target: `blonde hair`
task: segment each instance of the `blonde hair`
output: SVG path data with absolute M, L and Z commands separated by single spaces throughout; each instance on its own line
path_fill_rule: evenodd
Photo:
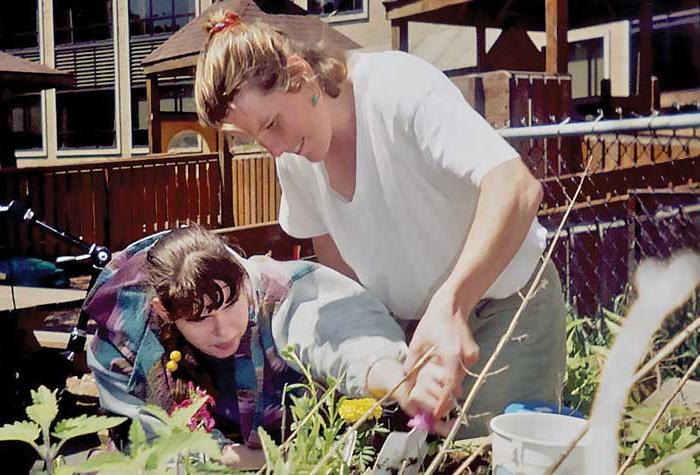
M 278 88 L 288 92 L 297 92 L 304 81 L 299 78 L 300 72 L 288 67 L 286 58 L 297 54 L 309 63 L 314 72 L 314 76 L 322 92 L 331 97 L 337 97 L 340 93 L 340 83 L 347 77 L 347 68 L 343 60 L 315 47 L 303 47 L 280 31 L 263 22 L 241 23 L 220 27 L 232 13 L 221 10 L 210 16 L 207 26 L 210 36 L 198 59 L 194 92 L 198 115 L 202 123 L 218 128 L 225 117 L 230 103 L 244 85 L 251 85 L 266 91 Z

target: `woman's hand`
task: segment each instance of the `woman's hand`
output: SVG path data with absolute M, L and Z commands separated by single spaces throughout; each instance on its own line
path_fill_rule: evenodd
M 395 392 L 391 395 L 391 399 L 396 402 L 403 411 L 412 416 L 416 415 L 418 409 L 423 408 L 432 412 L 432 407 L 418 404 L 413 400 L 423 400 L 415 391 L 417 387 L 419 391 L 427 391 L 430 396 L 425 397 L 424 400 L 436 401 L 437 397 L 433 391 L 435 379 L 443 379 L 435 374 L 441 374 L 443 368 L 433 368 L 434 363 L 429 362 L 418 377 L 421 381 L 425 379 L 425 384 L 418 385 L 412 388 L 408 379 L 399 385 Z M 401 382 L 405 375 L 404 368 L 396 359 L 380 359 L 371 366 L 367 378 L 367 387 L 369 395 L 379 399 L 388 393 Z M 435 419 L 433 426 L 433 431 L 441 435 L 446 436 L 455 420 L 447 420 Z
M 259 470 L 265 463 L 264 452 L 261 450 L 253 449 L 241 444 L 231 444 L 223 447 L 220 462 L 229 467 L 240 470 Z
M 434 417 L 438 419 L 447 413 L 454 405 L 453 398 L 460 395 L 462 383 L 467 369 L 479 359 L 479 346 L 475 341 L 468 326 L 466 315 L 462 308 L 455 308 L 452 304 L 447 292 L 441 290 L 436 293 L 417 327 L 409 346 L 409 352 L 404 368 L 406 372 L 410 371 L 420 358 L 432 348 L 435 347 L 434 356 L 412 379 L 415 383 L 409 397 L 408 405 L 413 406 L 417 405 L 432 412 Z

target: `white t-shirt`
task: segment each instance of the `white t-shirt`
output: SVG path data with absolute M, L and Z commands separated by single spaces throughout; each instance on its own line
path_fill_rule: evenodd
M 520 156 L 468 103 L 454 84 L 436 68 L 421 59 L 402 52 L 391 51 L 378 53 L 356 53 L 349 59 L 349 74 L 354 86 L 356 121 L 356 186 L 352 201 L 347 201 L 330 187 L 324 163 L 311 163 L 301 156 L 285 153 L 275 161 L 283 193 L 279 219 L 283 229 L 292 236 L 304 238 L 330 234 L 344 259 L 355 272 L 361 283 L 378 297 L 398 319 L 419 319 L 432 296 L 452 270 L 463 247 L 475 213 L 480 181 L 486 173 L 498 165 Z M 544 248 L 546 232 L 535 219 L 518 253 L 487 292 L 486 297 L 503 298 L 513 294 L 528 281 Z

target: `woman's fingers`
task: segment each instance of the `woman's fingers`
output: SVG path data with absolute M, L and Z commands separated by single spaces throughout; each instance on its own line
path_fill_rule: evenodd
M 433 413 L 440 403 L 441 398 L 445 390 L 448 378 L 447 370 L 435 361 L 429 361 L 418 373 L 415 379 L 415 384 L 412 389 L 409 396 L 409 404 L 413 407 L 420 407 L 432 413 Z
M 410 412 L 417 413 L 419 408 L 428 411 L 432 413 L 434 409 L 437 405 L 439 400 L 439 394 L 426 387 L 415 385 L 409 396 L 409 404 L 412 409 Z

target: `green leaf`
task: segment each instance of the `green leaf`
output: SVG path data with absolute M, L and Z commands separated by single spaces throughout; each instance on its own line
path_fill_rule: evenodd
M 106 472 L 118 470 L 123 471 L 120 473 L 129 473 L 128 468 L 133 468 L 128 457 L 120 452 L 114 451 L 110 451 L 106 452 L 102 452 L 90 458 L 78 465 L 73 467 L 73 473 L 99 472 L 101 475 Z
M 131 451 L 137 451 L 141 448 L 147 444 L 147 436 L 144 429 L 142 424 L 138 418 L 134 418 L 131 423 L 128 435 L 128 439 L 130 443 L 131 447 Z
M 258 433 L 261 443 L 266 462 L 268 466 L 274 466 L 281 457 L 281 452 L 279 448 L 272 439 L 269 435 L 262 427 L 258 427 Z
M 640 439 L 644 433 L 647 427 L 647 424 L 640 422 L 634 421 L 630 421 L 628 427 L 626 439 L 629 441 L 636 441 Z
M 639 463 L 637 464 L 631 465 L 625 472 L 624 471 L 625 475 L 634 475 L 635 473 L 639 473 L 645 470 L 645 466 L 643 464 Z
M 157 406 L 151 404 L 147 404 L 140 409 L 139 413 L 144 415 L 151 416 L 157 419 L 166 424 L 170 422 L 170 415 L 163 409 Z
M 177 409 L 172 413 L 169 424 L 173 428 L 187 429 L 191 419 L 208 400 L 205 398 L 199 397 L 194 399 L 190 405 L 186 407 Z
M 35 441 L 39 436 L 41 432 L 41 428 L 36 423 L 28 421 L 19 421 L 12 424 L 6 424 L 0 427 L 0 441 L 8 441 L 15 440 L 30 443 Z
M 209 462 L 205 463 L 197 462 L 189 466 L 187 472 L 190 475 L 210 475 L 225 474 L 229 475 L 234 473 L 231 467 L 215 462 Z
M 697 442 L 700 437 L 693 434 L 693 427 L 685 427 L 681 429 L 679 434 L 674 443 L 674 450 L 681 450 L 692 445 Z
M 669 466 L 669 470 L 672 475 L 696 475 L 698 472 L 698 467 L 694 461 L 694 457 L 688 457 L 684 459 Z
M 56 475 L 72 475 L 76 473 L 75 471 L 75 467 L 67 465 L 63 464 L 65 465 L 60 465 L 54 468 L 53 474 Z
M 658 406 L 639 405 L 628 414 L 634 419 L 640 422 L 647 423 L 651 422 L 658 411 Z
M 84 435 L 99 432 L 116 426 L 128 419 L 124 417 L 88 416 L 84 414 L 79 417 L 61 420 L 56 425 L 53 435 L 61 440 L 65 440 Z
M 167 464 L 179 454 L 186 451 L 191 452 L 201 453 L 212 458 L 218 458 L 220 453 L 218 443 L 209 434 L 203 431 L 174 433 L 169 437 L 159 439 L 154 445 L 154 449 L 146 463 L 146 468 L 153 467 L 159 473 L 163 472 L 167 466 Z
M 40 426 L 42 430 L 49 430 L 51 424 L 58 413 L 58 407 L 56 397 L 56 390 L 52 391 L 42 385 L 36 390 L 31 390 L 31 396 L 34 403 L 26 408 L 26 412 L 29 418 Z
M 608 320 L 608 324 L 609 326 L 612 322 L 616 327 L 620 328 L 618 327 L 623 323 L 624 319 L 624 317 L 602 307 L 602 311 L 605 316 Z

